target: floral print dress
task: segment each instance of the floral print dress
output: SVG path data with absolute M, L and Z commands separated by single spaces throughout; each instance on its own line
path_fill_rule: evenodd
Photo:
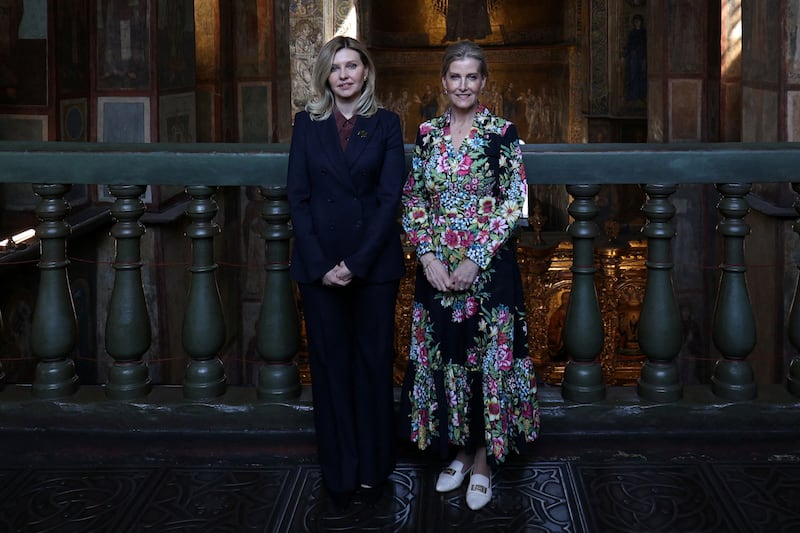
M 510 451 L 518 453 L 538 436 L 539 422 L 536 379 L 528 348 L 522 284 L 512 237 L 526 197 L 527 184 L 515 125 L 480 106 L 475 114 L 471 131 L 459 148 L 452 145 L 449 113 L 421 124 L 412 157 L 412 169 L 403 191 L 403 225 L 410 243 L 416 247 L 417 258 L 432 251 L 451 273 L 465 259 L 471 259 L 481 268 L 475 281 L 467 291 L 438 292 L 426 279 L 420 266 L 417 271 L 409 359 L 403 390 L 402 408 L 410 420 L 410 438 L 423 450 L 433 445 L 445 457 L 451 445 L 465 446 L 469 452 L 485 444 L 489 460 L 501 463 Z

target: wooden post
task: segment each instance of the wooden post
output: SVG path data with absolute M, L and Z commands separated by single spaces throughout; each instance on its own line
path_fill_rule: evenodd
M 146 229 L 139 221 L 145 210 L 141 197 L 147 187 L 135 185 L 109 186 L 110 193 L 117 198 L 110 210 L 116 222 L 110 232 L 116 243 L 116 255 L 114 264 L 115 276 L 110 300 L 105 332 L 105 344 L 107 352 L 114 360 L 106 387 L 107 397 L 115 399 L 131 399 L 145 397 L 152 389 L 147 367 L 141 358 L 151 345 L 151 327 L 142 282 L 140 240 Z
M 638 392 L 641 397 L 652 401 L 665 402 L 677 401 L 682 395 L 679 373 L 675 360 L 681 348 L 681 321 L 672 280 L 673 267 L 671 245 L 675 232 L 670 222 L 676 211 L 669 198 L 677 189 L 676 185 L 648 184 L 641 186 L 648 198 L 643 208 L 648 221 L 642 231 L 648 239 L 647 280 L 638 326 L 638 337 L 640 347 L 647 358 L 642 368 L 638 382 Z
M 74 350 L 77 338 L 77 321 L 67 273 L 66 240 L 71 231 L 64 219 L 71 209 L 64 197 L 72 185 L 48 184 L 35 184 L 32 189 L 41 199 L 36 208 L 36 214 L 40 221 L 35 233 L 40 240 L 41 255 L 39 263 L 40 279 L 32 322 L 31 341 L 32 352 L 38 358 L 32 390 L 33 396 L 50 399 L 69 396 L 77 390 L 78 382 L 74 362 L 70 357 Z

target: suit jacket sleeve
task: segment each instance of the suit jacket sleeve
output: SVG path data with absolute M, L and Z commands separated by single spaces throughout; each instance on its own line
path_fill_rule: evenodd
M 372 218 L 365 221 L 368 225 L 365 237 L 356 251 L 343 260 L 356 277 L 366 277 L 378 257 L 386 246 L 392 246 L 392 238 L 399 243 L 400 231 L 398 223 L 400 199 L 404 182 L 405 164 L 404 149 L 399 117 L 396 113 L 380 110 L 378 116 L 382 117 L 381 125 L 384 147 L 382 164 L 375 193 L 377 208 Z
M 296 115 L 289 157 L 287 176 L 287 193 L 290 206 L 290 212 L 294 233 L 294 243 L 293 260 L 302 264 L 292 266 L 302 271 L 304 275 L 299 276 L 303 281 L 320 280 L 338 261 L 334 258 L 326 257 L 313 222 L 311 199 L 312 192 L 311 177 L 307 167 L 308 150 L 307 141 L 309 134 L 310 119 L 307 113 L 301 112 Z

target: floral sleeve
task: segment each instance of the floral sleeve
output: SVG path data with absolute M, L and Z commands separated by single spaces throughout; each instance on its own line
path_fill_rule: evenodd
M 496 194 L 483 196 L 479 201 L 478 211 L 473 221 L 471 230 L 475 238 L 467 250 L 467 257 L 473 261 L 482 269 L 487 269 L 492 258 L 506 242 L 514 231 L 527 195 L 527 183 L 517 131 L 513 123 L 506 122 L 501 131 L 499 154 L 497 162 Z M 492 171 L 493 164 L 487 161 L 484 165 L 488 166 L 487 170 Z
M 433 250 L 433 242 L 429 220 L 430 201 L 425 183 L 424 172 L 425 158 L 423 154 L 425 150 L 424 146 L 427 132 L 424 123 L 420 128 L 412 155 L 410 172 L 403 189 L 402 200 L 403 207 L 402 222 L 404 230 L 410 243 L 416 247 L 417 258 Z

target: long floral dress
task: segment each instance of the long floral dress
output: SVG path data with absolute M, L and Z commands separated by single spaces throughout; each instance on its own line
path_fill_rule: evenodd
M 528 348 L 522 284 L 512 238 L 528 189 L 515 125 L 480 106 L 474 116 L 471 132 L 459 148 L 454 147 L 449 133 L 450 112 L 421 124 L 412 158 L 412 169 L 403 191 L 403 225 L 410 243 L 416 247 L 417 257 L 432 251 L 451 273 L 467 257 L 480 267 L 478 276 L 468 291 L 438 292 L 426 279 L 420 266 L 417 271 L 412 318 L 409 361 L 403 389 L 402 408 L 410 419 L 410 438 L 423 450 L 433 445 L 445 457 L 451 445 L 465 446 L 469 452 L 485 444 L 489 461 L 502 462 L 509 452 L 519 452 L 538 436 L 539 420 L 536 379 Z

